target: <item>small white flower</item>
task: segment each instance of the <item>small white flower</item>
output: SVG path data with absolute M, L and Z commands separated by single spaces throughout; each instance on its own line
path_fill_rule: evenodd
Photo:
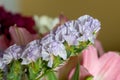
M 42 33 L 43 34 L 50 31 L 51 30 L 59 23 L 59 18 L 53 18 L 46 16 L 42 16 L 40 17 L 35 15 L 34 18 L 36 26 L 37 30 L 38 28 L 39 33 Z

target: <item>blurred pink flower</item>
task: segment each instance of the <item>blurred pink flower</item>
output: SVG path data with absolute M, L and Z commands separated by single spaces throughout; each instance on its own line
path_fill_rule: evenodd
M 25 45 L 29 43 L 29 42 L 38 38 L 38 35 L 36 34 L 32 34 L 25 29 L 26 28 L 20 28 L 15 26 L 11 26 L 13 27 L 10 27 L 9 31 L 13 42 L 19 45 Z
M 64 17 L 64 14 L 61 13 L 59 16 L 59 25 L 61 25 L 68 21 L 68 19 L 65 15 Z
M 22 16 L 22 15 L 18 13 L 14 13 L 14 14 L 10 12 L 5 10 L 1 5 L 0 7 L 0 49 L 1 51 L 5 49 L 11 45 L 11 43 L 15 42 L 17 41 L 13 41 L 10 39 L 12 39 L 10 35 L 9 30 L 10 26 L 12 26 L 16 24 L 18 26 L 16 27 L 21 27 L 20 30 L 24 28 L 26 29 L 26 31 L 24 30 L 25 31 L 21 30 L 24 31 L 21 33 L 25 32 L 26 33 L 27 31 L 27 34 L 36 34 L 36 31 L 34 29 L 35 23 L 32 17 L 26 16 Z M 31 41 L 29 39 L 31 38 L 27 39 L 27 40 Z M 15 40 L 14 38 L 13 40 Z
M 86 80 L 87 77 L 92 76 L 85 67 L 81 66 L 80 67 L 80 76 L 79 74 L 80 80 Z M 73 68 L 69 75 L 69 80 L 71 80 L 73 75 L 75 71 L 75 68 Z
M 93 80 L 119 80 L 120 76 L 120 57 L 118 53 L 116 52 L 110 52 L 106 53 L 98 58 L 98 56 L 96 48 L 92 47 L 94 46 L 89 46 L 87 49 L 82 52 L 82 57 L 81 55 L 82 60 L 81 65 L 85 68 L 87 69 L 88 73 L 89 73 L 93 76 Z M 72 69 L 69 75 L 69 80 L 70 80 L 71 77 L 73 73 L 74 69 Z M 81 73 L 79 74 L 85 74 L 83 73 L 85 72 Z M 82 70 L 82 69 L 83 68 L 79 69 Z M 82 77 L 81 75 L 80 77 Z M 84 80 L 83 78 L 82 80 Z
M 9 32 L 10 34 L 11 40 L 8 40 L 6 36 L 5 35 L 1 35 L 0 38 L 0 50 L 2 51 L 9 47 L 10 45 L 14 44 L 21 45 L 25 45 L 29 43 L 31 41 L 39 38 L 40 37 L 36 34 L 32 34 L 24 28 L 16 27 L 17 26 L 12 26 L 9 28 Z

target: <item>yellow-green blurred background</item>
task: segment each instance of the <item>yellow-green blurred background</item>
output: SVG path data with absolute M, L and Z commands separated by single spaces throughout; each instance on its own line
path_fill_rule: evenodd
M 120 51 L 120 0 L 19 0 L 19 10 L 18 12 L 22 13 L 24 15 L 34 15 L 36 14 L 40 16 L 43 15 L 47 15 L 53 17 L 54 17 L 58 16 L 61 12 L 70 19 L 75 19 L 82 15 L 87 14 L 88 14 L 100 20 L 101 22 L 102 28 L 99 34 L 98 38 L 101 42 L 105 50 L 108 51 L 108 50 L 110 51 L 114 50 L 115 51 Z M 12 0 L 7 0 L 10 1 Z

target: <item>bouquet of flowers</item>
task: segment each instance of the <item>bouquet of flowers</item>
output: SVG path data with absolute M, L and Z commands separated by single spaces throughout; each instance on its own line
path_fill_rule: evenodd
M 38 35 L 37 32 L 35 34 L 31 33 L 27 30 L 24 28 L 17 27 L 18 25 L 19 24 L 15 23 L 17 25 L 11 26 L 8 30 L 10 39 L 10 46 L 6 49 L 1 46 L 0 53 L 1 54 L 0 59 L 0 80 L 109 80 L 118 80 L 119 78 L 119 71 L 120 69 L 117 69 L 119 66 L 118 62 L 120 58 L 118 54 L 115 53 L 117 52 L 110 52 L 99 57 L 98 56 L 97 49 L 93 46 L 94 42 L 95 44 L 96 36 L 101 27 L 100 26 L 100 22 L 92 17 L 88 15 L 85 15 L 80 17 L 76 20 L 69 20 L 65 17 L 62 14 L 60 17 L 54 20 L 55 19 L 50 19 L 42 16 L 43 20 L 43 21 L 40 21 L 38 16 L 34 16 L 33 24 L 34 23 L 36 24 L 34 29 L 38 31 Z M 3 44 L 2 41 L 6 40 L 2 38 L 0 40 L 1 44 Z M 114 75 L 109 77 L 112 79 L 109 79 L 108 75 Z M 1 23 L 0 22 L 1 26 L 5 26 Z M 110 65 L 112 60 L 113 65 Z M 111 71 L 116 71 L 112 74 Z M 48 22 L 44 22 L 47 20 L 49 20 Z M 43 29 L 44 30 L 39 30 L 39 29 Z M 47 23 L 47 25 L 43 24 Z M 7 37 L 5 36 L 8 39 Z

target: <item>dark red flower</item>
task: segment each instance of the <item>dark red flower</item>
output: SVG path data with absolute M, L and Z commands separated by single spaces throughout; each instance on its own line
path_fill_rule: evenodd
M 5 10 L 3 7 L 0 7 L 0 36 L 4 35 L 5 36 L 0 38 L 2 39 L 1 40 L 2 42 L 3 39 L 5 37 L 10 43 L 12 40 L 12 39 L 9 32 L 9 28 L 12 26 L 16 25 L 18 27 L 24 28 L 29 32 L 31 33 L 29 34 L 36 34 L 36 31 L 34 29 L 35 23 L 32 17 L 24 16 L 20 15 L 22 14 L 16 13 L 14 14 Z

